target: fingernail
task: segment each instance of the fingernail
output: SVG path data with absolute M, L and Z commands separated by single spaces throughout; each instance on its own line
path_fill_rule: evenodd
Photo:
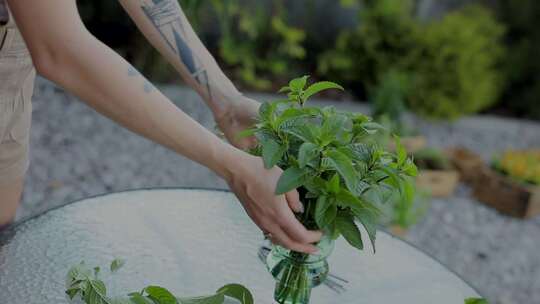
M 305 210 L 303 205 L 301 202 L 300 205 L 299 211 L 300 213 L 304 213 Z

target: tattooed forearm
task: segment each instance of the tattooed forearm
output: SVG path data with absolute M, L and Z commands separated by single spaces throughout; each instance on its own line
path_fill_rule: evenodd
M 177 0 L 152 0 L 143 3 L 142 8 L 146 16 L 152 23 L 171 49 L 176 53 L 181 61 L 192 76 L 200 85 L 204 86 L 210 99 L 212 98 L 211 90 L 207 71 L 199 58 L 194 54 L 192 49 L 189 44 L 188 37 L 184 27 L 187 21 L 182 14 Z
M 155 88 L 153 84 L 148 81 L 145 77 L 141 75 L 139 71 L 137 70 L 132 66 L 131 65 L 128 69 L 128 76 L 133 77 L 141 77 L 144 81 L 143 88 L 145 93 L 150 93 L 155 90 Z

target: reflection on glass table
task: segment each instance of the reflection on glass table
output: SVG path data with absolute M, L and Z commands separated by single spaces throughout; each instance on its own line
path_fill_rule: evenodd
M 0 233 L 0 304 L 30 303 L 34 304 L 67 303 L 64 291 L 65 275 L 69 267 L 83 260 L 89 265 L 107 265 L 113 258 L 122 257 L 127 261 L 126 266 L 116 274 L 114 280 L 105 279 L 111 295 L 121 295 L 151 284 L 163 286 L 176 294 L 185 296 L 207 294 L 228 283 L 241 283 L 254 293 L 255 303 L 272 303 L 275 281 L 259 260 L 259 250 L 263 240 L 261 232 L 249 219 L 233 194 L 223 191 L 196 189 L 154 189 L 114 193 L 78 201 L 23 222 Z M 462 303 L 465 298 L 478 297 L 478 293 L 465 282 L 438 262 L 412 246 L 385 233 L 379 233 L 376 254 L 372 254 L 368 243 L 364 251 L 355 250 L 339 239 L 329 260 L 331 273 L 347 281 L 345 291 L 338 293 L 327 285 L 322 285 L 312 291 L 311 303 L 354 303 L 447 304 Z

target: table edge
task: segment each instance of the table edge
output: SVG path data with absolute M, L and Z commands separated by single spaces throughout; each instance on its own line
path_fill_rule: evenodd
M 207 187 L 196 187 L 170 186 L 168 187 L 148 187 L 128 189 L 119 191 L 102 193 L 83 198 L 75 199 L 49 209 L 37 214 L 26 217 L 19 220 L 6 226 L 0 231 L 0 235 L 13 231 L 19 226 L 25 223 L 40 217 L 48 213 L 64 207 L 88 200 L 105 196 L 130 192 L 145 191 L 181 190 L 197 190 L 232 193 L 230 190 L 226 189 Z M 405 243 L 427 257 L 433 260 L 462 281 L 476 293 L 481 297 L 484 297 L 482 295 L 475 286 L 465 279 L 459 274 L 431 254 L 424 251 L 414 244 L 405 239 L 395 236 L 384 230 L 377 229 L 377 233 L 382 233 L 388 235 L 393 239 Z

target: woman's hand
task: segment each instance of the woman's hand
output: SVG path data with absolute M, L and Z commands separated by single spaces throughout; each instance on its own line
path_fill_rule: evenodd
M 318 250 L 312 243 L 318 242 L 323 234 L 319 231 L 309 231 L 297 220 L 293 212 L 303 212 L 303 206 L 299 199 L 298 191 L 294 190 L 280 196 L 274 193 L 278 180 L 282 172 L 280 168 L 265 169 L 261 158 L 236 150 L 230 162 L 234 167 L 230 176 L 226 179 L 231 189 L 239 199 L 247 213 L 263 232 L 269 234 L 272 242 L 295 251 L 309 253 L 314 253 Z
M 260 103 L 244 96 L 241 96 L 239 100 L 234 100 L 234 102 L 230 102 L 225 112 L 219 115 L 216 115 L 216 122 L 219 128 L 224 134 L 227 140 L 236 147 L 243 150 L 254 146 L 256 142 L 254 137 L 239 137 L 238 134 L 242 131 L 252 127 L 255 122 L 257 116 Z

